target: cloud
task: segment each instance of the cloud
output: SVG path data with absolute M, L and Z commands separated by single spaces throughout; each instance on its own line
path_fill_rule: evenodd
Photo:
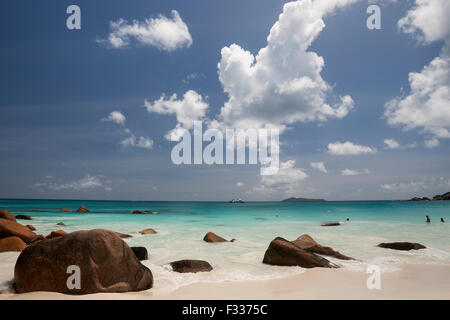
M 339 142 L 331 143 L 328 144 L 328 153 L 329 153 L 333 155 L 353 155 L 370 154 L 374 154 L 378 151 L 376 149 L 366 146 L 354 144 L 354 143 L 348 141 L 343 143 Z
M 281 162 L 280 167 L 277 174 L 271 175 L 261 176 L 261 185 L 257 187 L 253 188 L 253 192 L 255 192 L 268 195 L 276 193 L 287 194 L 294 194 L 299 192 L 300 184 L 301 181 L 305 180 L 308 176 L 303 170 L 295 167 L 295 160 L 288 160 L 285 162 Z
M 398 193 L 413 193 L 418 192 L 433 191 L 437 193 L 442 191 L 446 191 L 450 186 L 450 179 L 443 177 L 435 178 L 437 177 L 432 177 L 432 178 L 421 180 L 405 182 L 399 182 L 384 184 L 381 185 L 381 189 L 385 191 L 393 192 Z
M 392 149 L 398 149 L 400 146 L 400 144 L 396 141 L 392 139 L 385 139 L 384 142 L 386 144 L 387 148 Z
M 110 32 L 107 39 L 97 41 L 101 43 L 106 43 L 113 48 L 122 48 L 130 45 L 131 39 L 142 45 L 151 46 L 166 51 L 173 51 L 180 48 L 189 47 L 192 45 L 192 37 L 185 22 L 181 18 L 179 14 L 176 10 L 171 10 L 171 18 L 161 15 L 156 18 L 146 19 L 142 22 L 134 20 L 130 23 L 123 19 L 119 19 L 118 21 L 110 22 Z
M 120 142 L 121 145 L 127 147 L 136 147 L 146 149 L 152 149 L 154 142 L 152 139 L 141 136 L 137 139 L 135 135 L 129 128 L 124 128 L 124 132 L 129 135 L 129 136 Z M 125 126 L 126 117 L 122 113 L 118 111 L 112 111 L 108 116 L 101 119 L 101 121 L 108 121 L 116 123 L 120 125 Z
M 434 148 L 440 145 L 440 143 L 438 139 L 434 138 L 433 139 L 427 140 L 425 142 L 425 146 L 430 149 Z
M 125 124 L 126 118 L 121 112 L 117 111 L 112 111 L 108 116 L 101 119 L 101 121 L 106 122 L 113 122 L 118 124 L 123 125 Z
M 203 97 L 191 89 L 184 94 L 182 99 L 178 99 L 176 94 L 174 94 L 168 98 L 163 94 L 158 100 L 151 102 L 145 100 L 144 104 L 148 112 L 162 114 L 175 114 L 178 122 L 177 126 L 166 135 L 166 139 L 173 141 L 178 141 L 183 133 L 183 129 L 189 130 L 193 127 L 194 121 L 202 120 L 205 116 L 206 111 L 210 105 L 203 99 Z
M 218 120 L 228 127 L 245 128 L 251 127 L 256 128 L 269 124 L 282 128 L 287 124 L 298 122 L 323 121 L 329 118 L 344 118 L 354 106 L 354 101 L 349 95 L 338 97 L 333 96 L 332 87 L 320 76 L 326 62 L 314 51 L 308 50 L 311 44 L 325 27 L 323 19 L 326 15 L 331 14 L 337 9 L 355 2 L 357 0 L 303 0 L 291 2 L 285 4 L 277 22 L 273 25 L 267 38 L 267 45 L 255 56 L 235 43 L 221 50 L 221 59 L 218 65 L 219 79 L 225 91 L 228 95 L 228 99 L 222 107 Z
M 191 83 L 190 82 L 193 80 L 201 78 L 205 78 L 205 75 L 201 73 L 202 74 L 194 73 L 196 72 L 189 74 L 181 81 L 185 84 Z
M 152 149 L 153 147 L 154 142 L 152 139 L 141 136 L 137 139 L 135 135 L 131 134 L 129 137 L 121 141 L 120 144 L 126 147 L 134 147 L 146 149 Z
M 366 169 L 362 170 L 364 171 L 360 171 L 349 169 L 345 169 L 341 171 L 341 175 L 344 176 L 352 176 L 364 174 L 370 174 L 370 170 Z
M 450 2 L 446 0 L 416 0 L 413 8 L 407 12 L 406 16 L 398 21 L 399 30 L 416 37 L 422 44 L 428 44 L 437 41 L 443 41 L 444 45 L 439 56 L 435 58 L 419 72 L 409 72 L 409 80 L 410 90 L 409 95 L 397 97 L 386 103 L 384 115 L 390 125 L 397 125 L 409 130 L 416 128 L 421 128 L 423 133 L 431 135 L 434 139 L 443 138 L 450 138 L 450 39 L 450 24 L 448 17 L 450 10 Z
M 311 162 L 310 165 L 312 168 L 320 171 L 324 173 L 327 173 L 328 172 L 323 162 Z
M 82 179 L 66 183 L 47 182 L 41 183 L 37 183 L 33 186 L 40 189 L 44 188 L 57 191 L 70 189 L 77 190 L 83 190 L 90 189 L 103 186 L 102 176 L 92 176 L 88 174 Z
M 241 182 L 237 182 L 236 185 L 238 187 L 243 187 L 245 184 Z

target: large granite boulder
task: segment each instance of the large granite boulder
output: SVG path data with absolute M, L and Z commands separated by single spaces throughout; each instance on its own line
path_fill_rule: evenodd
M 209 232 L 204 236 L 203 240 L 207 242 L 215 243 L 220 242 L 228 242 L 227 240 L 219 236 L 212 232 Z
M 344 255 L 339 252 L 332 249 L 333 248 L 323 246 L 318 243 L 310 236 L 306 234 L 303 234 L 295 240 L 291 242 L 303 250 L 306 250 L 315 253 L 328 256 L 332 256 L 339 259 L 344 260 L 351 260 L 353 259 L 349 257 Z
M 14 287 L 18 293 L 37 291 L 48 291 L 69 294 L 87 294 L 103 292 L 124 292 L 150 289 L 153 285 L 153 277 L 151 271 L 139 262 L 132 249 L 119 237 L 112 231 L 99 229 L 84 231 L 76 231 L 65 236 L 43 241 L 38 241 L 28 246 L 19 256 L 16 263 L 14 273 Z M 69 289 L 70 277 L 74 271 L 68 272 L 69 266 L 77 266 L 80 271 L 80 288 Z
M 298 266 L 306 268 L 320 267 L 329 268 L 337 267 L 326 259 L 308 251 L 302 249 L 289 241 L 280 237 L 276 237 L 270 244 L 264 255 L 263 263 L 267 264 L 285 266 Z
M 80 206 L 77 210 L 76 212 L 81 213 L 89 213 L 90 211 L 84 206 Z
M 147 260 L 148 260 L 148 252 L 146 248 L 144 247 L 131 247 L 131 248 L 136 256 L 140 261 Z
M 8 219 L 6 220 L 16 221 L 16 219 L 14 215 L 12 214 L 7 210 L 0 210 L 0 219 Z
M 423 245 L 418 243 L 402 242 L 393 242 L 391 243 L 380 243 L 378 246 L 378 247 L 391 249 L 398 250 L 406 251 L 413 250 L 425 249 L 426 247 Z
M 201 260 L 178 260 L 180 261 L 171 262 L 170 264 L 172 268 L 173 271 L 181 273 L 187 273 L 208 272 L 214 269 L 212 267 L 208 262 Z
M 115 232 L 116 235 L 123 239 L 127 238 L 131 238 L 132 237 L 131 235 L 118 232 Z
M 0 252 L 17 251 L 21 251 L 27 247 L 27 245 L 21 238 L 14 236 L 10 237 L 6 238 L 0 239 Z
M 27 244 L 32 242 L 38 236 L 27 227 L 20 224 L 14 221 L 5 219 L 0 219 L 0 239 L 9 237 L 14 236 L 16 236 L 22 239 Z
M 52 239 L 54 238 L 66 236 L 68 234 L 65 231 L 61 230 L 55 230 L 57 231 L 52 231 L 52 232 L 44 238 L 48 239 Z

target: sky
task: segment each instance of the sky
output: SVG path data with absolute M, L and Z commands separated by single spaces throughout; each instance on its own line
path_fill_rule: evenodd
M 291 196 L 337 200 L 387 200 L 436 195 L 450 191 L 450 2 L 446 0 L 309 0 L 287 1 L 273 0 L 105 1 L 41 1 L 7 0 L 0 3 L 0 154 L 0 198 L 209 201 L 224 201 L 236 198 L 252 201 L 280 200 Z M 172 148 L 178 143 L 180 130 L 192 131 L 194 121 L 202 121 L 205 128 L 278 129 L 280 168 L 277 175 L 261 176 L 259 165 L 174 164 L 171 159 Z M 378 4 L 381 14 L 381 29 L 369 29 L 366 24 L 368 6 Z M 66 8 L 77 4 L 81 13 L 81 29 L 68 29 Z

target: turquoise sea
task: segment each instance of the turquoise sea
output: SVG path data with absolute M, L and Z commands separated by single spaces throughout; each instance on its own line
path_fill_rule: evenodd
M 87 229 L 103 228 L 129 234 L 134 237 L 125 240 L 132 246 L 145 246 L 149 253 L 149 260 L 142 262 L 153 271 L 155 278 L 155 292 L 167 292 L 189 283 L 206 281 L 210 282 L 276 278 L 304 272 L 303 268 L 270 266 L 262 264 L 264 253 L 271 240 L 278 236 L 293 240 L 306 232 L 323 245 L 330 246 L 344 254 L 354 257 L 355 261 L 343 261 L 331 259 L 343 267 L 358 270 L 365 270 L 368 264 L 377 264 L 386 272 L 394 271 L 406 263 L 450 263 L 450 201 L 422 202 L 380 201 L 296 203 L 266 202 L 233 203 L 219 202 L 143 202 L 121 201 L 43 200 L 0 200 L 0 209 L 5 209 L 15 214 L 27 214 L 33 217 L 32 221 L 18 220 L 22 223 L 35 225 L 37 233 L 46 235 L 54 230 L 62 229 L 68 232 Z M 171 271 L 167 263 L 182 259 L 205 259 L 215 268 L 211 273 L 178 274 Z M 378 248 L 377 243 L 395 241 L 419 242 L 428 247 L 424 250 L 404 252 Z M 0 285 L 0 289 L 5 289 L 12 274 L 5 271 L 13 268 L 17 253 L 0 253 Z M 201 240 L 209 230 L 227 239 L 237 238 L 237 242 L 212 244 Z M 75 210 L 82 205 L 86 206 L 91 212 L 86 214 L 73 212 L 69 213 L 60 212 L 61 207 Z M 336 227 L 321 227 L 321 222 L 341 221 L 343 225 Z M 154 228 L 158 233 L 154 235 L 142 235 L 137 232 L 146 228 Z M 135 210 L 152 210 L 158 214 L 131 214 Z M 425 215 L 429 215 L 433 223 L 425 224 Z M 66 227 L 55 226 L 59 222 L 65 222 Z M 445 223 L 440 222 L 441 217 L 445 219 Z

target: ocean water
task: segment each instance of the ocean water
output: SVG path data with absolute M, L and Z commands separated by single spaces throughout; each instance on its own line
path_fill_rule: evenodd
M 166 293 L 185 285 L 197 282 L 214 282 L 279 278 L 304 272 L 303 268 L 262 265 L 264 253 L 272 239 L 278 236 L 293 240 L 306 232 L 322 245 L 330 246 L 344 254 L 357 259 L 352 261 L 331 260 L 344 268 L 364 271 L 368 264 L 376 264 L 385 272 L 393 272 L 406 263 L 450 263 L 450 202 L 405 202 L 385 201 L 298 203 L 264 202 L 237 203 L 211 202 L 163 202 L 36 200 L 0 200 L 0 209 L 6 209 L 15 214 L 27 214 L 33 217 L 32 221 L 18 220 L 24 224 L 32 224 L 37 228 L 36 232 L 45 235 L 60 228 L 68 232 L 79 230 L 102 228 L 130 234 L 134 237 L 124 240 L 131 246 L 145 246 L 149 253 L 149 260 L 142 262 L 152 270 L 155 280 L 154 294 Z M 182 274 L 173 272 L 167 264 L 179 259 L 200 259 L 208 261 L 215 269 L 210 273 Z M 13 269 L 18 253 L 0 253 L 0 290 L 7 290 L 13 276 Z M 375 247 L 378 243 L 395 241 L 419 242 L 428 247 L 424 250 L 403 252 Z M 233 243 L 206 243 L 202 239 L 209 230 L 227 239 L 238 239 Z M 61 208 L 69 208 L 75 211 L 82 204 L 92 212 L 87 214 L 59 212 Z M 343 225 L 336 227 L 321 227 L 321 222 L 341 221 Z M 158 233 L 154 235 L 142 235 L 137 232 L 147 228 L 154 228 Z M 156 214 L 134 215 L 132 210 L 153 210 Z M 433 223 L 425 224 L 425 215 L 429 215 Z M 62 227 L 55 225 L 61 221 L 67 225 Z M 439 222 L 442 216 L 447 223 Z

